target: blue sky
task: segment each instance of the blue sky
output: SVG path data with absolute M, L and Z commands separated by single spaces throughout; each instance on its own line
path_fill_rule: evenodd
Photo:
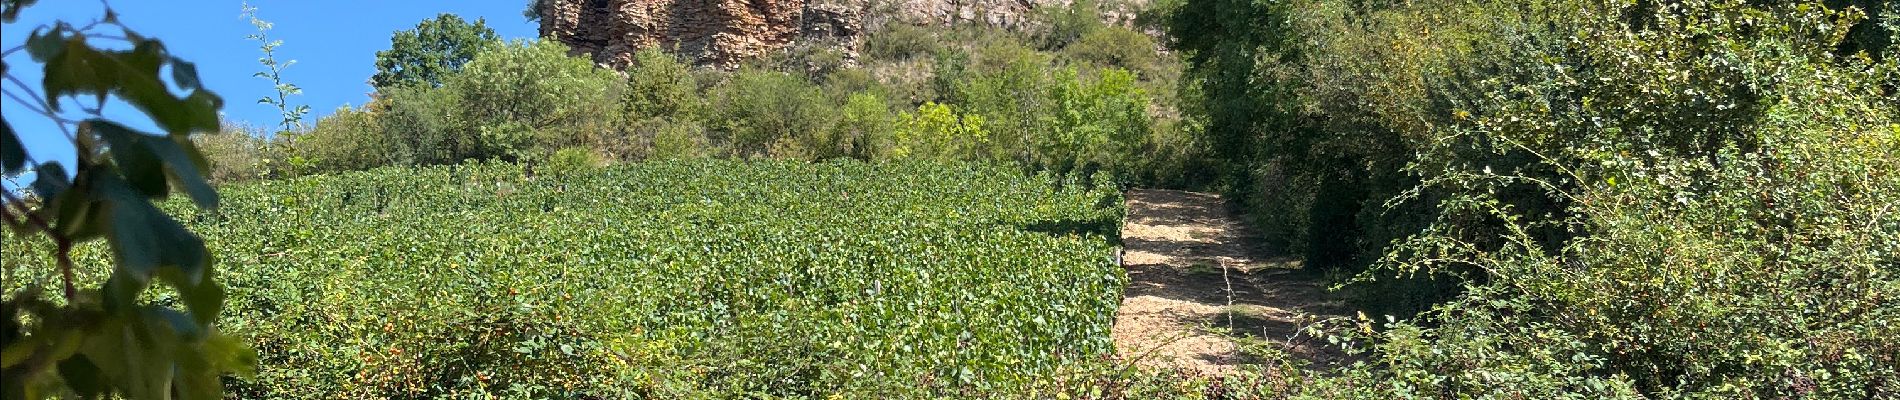
M 302 87 L 305 94 L 291 98 L 292 104 L 308 104 L 313 112 L 305 120 L 306 125 L 342 106 L 365 104 L 371 89 L 367 82 L 374 71 L 375 52 L 388 49 L 391 32 L 413 28 L 418 22 L 444 12 L 470 19 L 482 18 L 505 39 L 533 38 L 538 27 L 520 16 L 525 0 L 445 1 L 411 0 L 372 1 L 360 0 L 322 1 L 252 0 L 260 18 L 275 24 L 269 35 L 284 42 L 277 50 L 279 60 L 293 59 L 298 62 L 283 73 L 286 80 Z M 269 81 L 251 76 L 262 69 L 257 42 L 245 39 L 257 29 L 240 16 L 242 2 L 235 0 L 117 0 L 108 2 L 120 15 L 121 21 L 137 33 L 162 40 L 173 54 L 195 63 L 205 85 L 225 99 L 225 120 L 255 126 L 272 126 L 280 119 L 275 108 L 255 101 L 274 92 Z M 44 0 L 24 10 L 19 20 L 0 28 L 0 48 L 11 48 L 22 44 L 34 27 L 60 20 L 82 25 L 103 16 L 102 2 L 95 0 Z M 34 160 L 72 162 L 72 151 L 66 138 L 45 118 L 17 106 L 11 98 L 0 98 L 0 111 L 20 136 Z M 23 51 L 5 57 L 10 73 L 38 90 L 41 67 Z M 107 105 L 105 116 L 157 131 L 144 117 L 128 107 Z

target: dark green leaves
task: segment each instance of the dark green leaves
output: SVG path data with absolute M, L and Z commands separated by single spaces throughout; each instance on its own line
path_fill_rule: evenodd
M 110 9 L 102 20 L 79 29 L 63 22 L 31 32 L 24 49 L 44 67 L 39 109 L 62 115 L 61 99 L 90 96 L 96 105 L 81 104 L 80 110 L 94 118 L 49 116 L 69 138 L 77 156 L 70 169 L 58 162 L 39 163 L 26 200 L 8 196 L 9 248 L 14 237 L 43 234 L 55 244 L 53 263 L 8 263 L 9 269 L 57 268 L 65 302 L 40 302 L 32 292 L 6 293 L 3 369 L 5 398 L 41 398 L 70 392 L 84 398 L 114 397 L 215 399 L 221 396 L 220 374 L 245 370 L 256 356 L 212 327 L 223 307 L 223 287 L 213 279 L 211 256 L 204 242 L 152 202 L 177 189 L 202 208 L 216 208 L 219 196 L 203 177 L 208 163 L 189 138 L 191 134 L 217 130 L 220 98 L 204 89 L 193 64 L 168 54 L 163 44 L 121 27 Z M 104 236 L 114 264 L 102 287 L 81 289 L 79 277 L 99 275 L 100 260 L 75 261 L 76 245 Z M 98 116 L 108 97 L 116 98 L 145 113 L 164 133 L 148 134 Z M 8 121 L 0 120 L 0 165 L 9 176 L 26 171 L 26 148 Z M 118 27 L 129 49 L 99 49 L 87 43 L 93 26 Z M 140 304 L 155 279 L 173 289 L 160 298 L 175 296 L 184 309 Z M 12 21 L 25 1 L 6 1 L 6 18 Z M 187 94 L 174 94 L 162 71 L 169 66 L 170 81 Z M 35 321 L 31 332 L 22 332 L 21 320 Z
M 0 0 L 0 20 L 9 23 L 16 21 L 21 10 L 36 3 L 38 0 Z
M 47 103 L 53 112 L 60 111 L 59 97 L 91 94 L 101 103 L 107 95 L 115 95 L 148 115 L 166 132 L 173 134 L 216 130 L 218 126 L 217 109 L 223 104 L 221 99 L 199 87 L 195 66 L 167 55 L 163 45 L 155 40 L 131 37 L 136 41 L 130 51 L 102 50 L 91 47 L 83 36 L 71 35 L 61 26 L 46 32 L 36 32 L 28 41 L 28 50 L 35 60 L 46 63 L 43 84 Z M 172 94 L 160 78 L 159 70 L 168 63 L 173 67 L 172 74 L 180 86 L 192 91 L 182 98 Z
M 26 155 L 21 141 L 12 129 L 10 124 L 0 117 L 0 167 L 4 168 L 3 174 L 11 176 L 22 171 L 25 164 Z
M 113 148 L 112 156 L 120 172 L 132 186 L 148 197 L 163 197 L 167 192 L 167 178 L 174 182 L 200 206 L 206 208 L 215 208 L 217 204 L 216 191 L 202 178 L 207 162 L 187 140 L 174 136 L 155 136 L 137 132 L 117 123 L 101 120 L 87 121 Z

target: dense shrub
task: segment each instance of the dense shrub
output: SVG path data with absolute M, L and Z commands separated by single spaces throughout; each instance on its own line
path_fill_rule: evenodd
M 271 157 L 269 140 L 252 135 L 245 127 L 225 124 L 220 131 L 213 134 L 195 135 L 190 139 L 208 161 L 209 169 L 205 175 L 211 182 L 220 184 L 258 179 L 269 176 L 265 172 L 267 160 Z
M 391 157 L 401 165 L 429 165 L 450 164 L 481 155 L 482 147 L 475 125 L 466 119 L 461 97 L 447 89 L 432 89 L 418 86 L 387 89 L 381 94 L 390 107 L 380 118 L 388 142 L 393 144 Z
M 888 23 L 880 30 L 867 34 L 863 47 L 864 54 L 874 60 L 898 61 L 905 60 L 921 55 L 933 54 L 938 47 L 938 39 L 930 28 L 904 23 Z
M 702 158 L 717 155 L 709 143 L 709 136 L 704 126 L 695 121 L 682 121 L 667 119 L 653 119 L 643 122 L 642 127 L 650 130 L 651 144 L 647 158 L 654 160 L 669 160 Z
M 674 56 L 654 48 L 635 52 L 634 62 L 627 70 L 626 106 L 629 116 L 638 119 L 661 117 L 684 120 L 698 120 L 705 111 L 704 97 L 699 93 L 699 84 L 689 65 Z
M 902 159 L 911 158 L 937 160 L 983 160 L 991 156 L 993 149 L 989 132 L 985 128 L 985 119 L 978 115 L 955 113 L 950 106 L 934 103 L 927 103 L 919 106 L 914 113 L 907 112 L 900 116 L 893 139 L 894 144 L 890 152 L 892 157 Z
M 746 69 L 732 74 L 727 81 L 714 88 L 712 96 L 719 111 L 719 142 L 734 156 L 752 158 L 783 154 L 795 158 L 812 158 L 822 154 L 837 154 L 837 149 L 828 147 L 834 144 L 815 137 L 830 130 L 837 117 L 834 100 L 827 98 L 817 85 L 797 76 L 781 72 Z
M 1080 39 L 1106 26 L 1103 18 L 1102 11 L 1095 0 L 1074 0 L 1066 3 L 1059 3 L 1044 5 L 1037 8 L 1029 35 L 1033 38 L 1033 42 L 1042 50 L 1054 51 L 1070 45 Z
M 1164 55 L 1157 52 L 1158 44 L 1147 35 L 1121 26 L 1110 26 L 1094 30 L 1082 36 L 1076 41 L 1063 48 L 1062 52 L 1066 57 L 1104 67 L 1120 68 L 1132 71 L 1143 78 L 1151 78 L 1163 73 Z
M 381 166 L 397 164 L 396 153 L 389 151 L 396 146 L 384 129 L 379 114 L 370 107 L 359 109 L 343 107 L 326 117 L 319 119 L 314 129 L 296 137 L 295 154 L 308 160 L 312 172 L 329 172 L 363 170 Z
M 613 72 L 596 67 L 589 58 L 570 56 L 565 46 L 557 42 L 544 40 L 530 43 L 516 42 L 481 54 L 460 72 L 449 77 L 441 89 L 459 98 L 457 112 L 485 138 L 466 158 L 538 159 L 560 148 L 598 142 L 615 135 L 618 123 L 625 120 L 617 115 L 625 83 Z
M 850 157 L 862 160 L 868 160 L 884 157 L 889 154 L 894 145 L 898 120 L 885 101 L 873 92 L 858 92 L 850 95 L 846 100 L 840 112 L 840 119 L 835 127 L 835 136 Z
M 1858 10 L 1818 2 L 1766 3 L 1723 0 L 1654 3 L 1574 1 L 1500 2 L 1431 1 L 1358 7 L 1326 2 L 1247 3 L 1212 0 L 1184 4 L 1174 31 L 1204 92 L 1209 140 L 1253 204 L 1304 206 L 1302 218 L 1273 221 L 1316 261 L 1377 282 L 1372 300 L 1411 300 L 1411 310 L 1448 298 L 1417 318 L 1377 324 L 1363 319 L 1353 335 L 1372 351 L 1367 363 L 1308 387 L 1338 389 L 1348 397 L 1442 397 L 1885 398 L 1900 394 L 1900 349 L 1892 342 L 1900 309 L 1889 298 L 1900 284 L 1900 218 L 1888 210 L 1900 197 L 1900 177 L 1886 172 L 1900 163 L 1900 141 L 1892 58 L 1846 39 L 1884 27 Z M 1392 277 L 1435 276 L 1435 280 L 1392 285 Z
M 1147 94 L 1134 86 L 1134 76 L 1127 71 L 1118 69 L 1099 70 L 1094 77 L 1080 77 L 1074 69 L 1057 73 L 1047 95 L 1052 107 L 1045 114 L 1047 130 L 1038 137 L 1037 147 L 1041 165 L 1058 172 L 1067 172 L 1083 169 L 1093 170 L 1100 168 L 1119 169 L 1135 165 L 1127 161 L 1135 156 L 1139 146 L 1149 137 L 1152 123 L 1148 113 Z

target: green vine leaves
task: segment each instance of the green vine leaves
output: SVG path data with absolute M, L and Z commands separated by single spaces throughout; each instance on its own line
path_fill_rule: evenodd
M 59 162 L 30 162 L 19 133 L 0 119 L 0 154 L 6 177 L 34 172 L 34 181 L 22 193 L 6 192 L 4 214 L 10 241 L 41 235 L 52 241 L 64 289 L 62 297 L 48 299 L 31 291 L 10 294 L 1 306 L 0 396 L 9 399 L 76 395 L 90 399 L 113 394 L 130 398 L 220 398 L 220 375 L 249 370 L 256 355 L 235 339 L 220 335 L 214 326 L 225 296 L 212 271 L 212 256 L 203 241 L 152 202 L 180 192 L 203 210 L 218 206 L 218 193 L 205 181 L 207 162 L 188 136 L 218 130 L 221 98 L 202 86 L 194 64 L 171 55 L 161 41 L 139 35 L 121 25 L 109 7 L 103 19 L 81 27 L 62 22 L 34 29 L 23 46 L 6 50 L 7 55 L 23 49 L 45 69 L 39 91 L 9 73 L 5 75 L 5 95 L 17 105 L 52 120 L 77 150 L 71 169 Z M 83 290 L 78 289 L 71 254 L 77 244 L 100 239 L 108 244 L 116 264 L 103 284 Z M 163 133 L 150 134 L 106 118 L 100 112 L 110 97 L 143 112 Z M 155 281 L 169 288 L 181 309 L 151 301 Z M 31 0 L 6 0 L 3 16 L 12 23 Z M 80 105 L 77 113 L 63 109 L 61 100 Z M 95 41 L 112 43 L 108 48 L 95 47 Z M 39 268 L 44 266 L 6 266 L 10 268 Z M 0 64 L 1 73 L 12 66 Z

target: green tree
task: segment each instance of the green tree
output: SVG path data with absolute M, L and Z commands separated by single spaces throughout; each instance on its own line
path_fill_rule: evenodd
M 390 49 L 375 53 L 377 72 L 371 77 L 372 85 L 379 89 L 400 85 L 415 85 L 426 84 L 432 87 L 442 86 L 444 77 L 460 70 L 480 53 L 499 44 L 501 39 L 480 17 L 471 24 L 455 14 L 442 13 L 431 19 L 424 20 L 412 29 L 393 32 Z
M 621 97 L 625 83 L 612 71 L 597 67 L 589 58 L 569 56 L 566 46 L 554 41 L 515 42 L 484 53 L 468 64 L 465 69 L 446 78 L 440 90 L 455 98 L 455 107 L 448 109 L 471 128 L 462 132 L 477 132 L 480 136 L 464 158 L 537 159 L 559 149 L 599 140 L 617 132 Z
M 220 374 L 250 368 L 256 356 L 233 338 L 221 335 L 215 326 L 225 297 L 204 242 L 152 202 L 178 191 L 202 209 L 216 208 L 219 194 L 204 180 L 207 163 L 190 136 L 219 129 L 220 98 L 202 87 L 193 64 L 170 54 L 159 40 L 139 35 L 121 24 L 108 5 L 102 18 L 82 27 L 63 22 L 35 28 L 20 46 L 4 50 L 5 55 L 23 50 L 44 67 L 44 79 L 37 89 L 6 72 L 12 66 L 0 61 L 8 105 L 46 117 L 59 131 L 33 134 L 62 136 L 74 146 L 76 157 L 70 173 L 62 162 L 32 160 L 10 124 L 0 119 L 0 163 L 9 179 L 31 170 L 36 179 L 24 193 L 3 192 L 6 246 L 36 246 L 54 253 L 54 265 L 3 265 L 10 276 L 57 274 L 62 291 L 50 299 L 34 288 L 7 294 L 0 306 L 0 398 L 24 398 L 121 396 L 134 399 L 221 398 Z M 108 97 L 123 101 L 150 117 L 163 134 L 144 133 L 99 114 Z M 116 266 L 77 266 L 72 256 L 77 246 L 104 238 Z M 0 1 L 0 16 L 12 24 L 32 0 Z M 113 50 L 94 47 L 94 41 L 113 42 Z M 81 105 L 77 111 L 62 106 L 63 101 Z M 98 282 L 98 286 L 79 289 L 85 282 Z M 156 282 L 166 288 L 150 291 Z

